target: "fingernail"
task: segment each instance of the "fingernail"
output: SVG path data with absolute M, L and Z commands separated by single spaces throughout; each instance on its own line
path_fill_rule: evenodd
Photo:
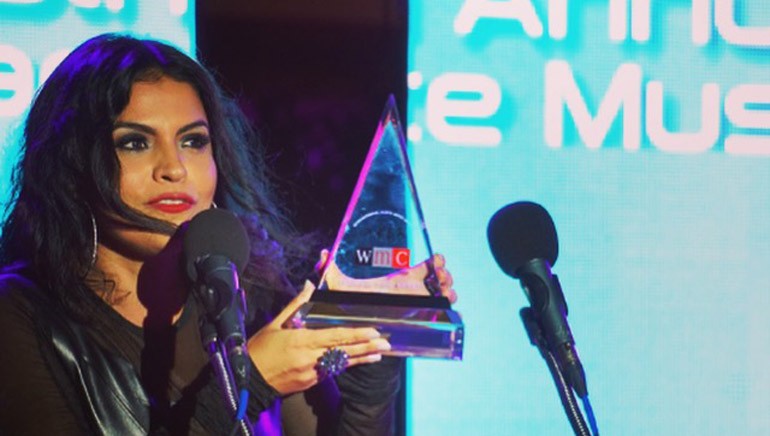
M 383 351 L 388 351 L 391 349 L 391 345 L 386 339 L 380 338 L 381 339 L 376 339 L 373 341 L 376 345 L 376 349 Z
M 372 339 L 376 339 L 381 337 L 381 335 L 379 331 L 375 329 L 372 329 L 367 332 L 367 336 Z
M 372 354 L 374 355 L 370 355 L 366 356 L 367 360 L 370 362 L 378 362 L 382 360 L 382 355 L 380 354 Z

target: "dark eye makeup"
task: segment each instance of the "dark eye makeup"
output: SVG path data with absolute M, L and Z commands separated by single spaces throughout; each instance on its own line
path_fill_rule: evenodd
M 211 139 L 209 135 L 204 133 L 193 133 L 184 136 L 182 140 L 182 147 L 188 147 L 194 149 L 203 149 L 211 143 Z
M 148 143 L 147 139 L 144 135 L 137 133 L 130 133 L 119 136 L 115 141 L 115 147 L 120 150 L 131 151 L 138 151 L 143 150 L 148 148 Z
M 116 138 L 114 142 L 116 149 L 126 151 L 137 152 L 149 148 L 149 141 L 147 137 L 140 133 L 127 133 Z M 203 149 L 211 143 L 211 139 L 209 135 L 205 133 L 192 133 L 184 136 L 181 140 L 181 147 L 194 149 L 196 150 Z

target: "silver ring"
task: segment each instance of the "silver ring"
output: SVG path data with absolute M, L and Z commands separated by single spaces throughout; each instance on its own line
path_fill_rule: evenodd
M 349 355 L 344 350 L 334 347 L 333 347 L 326 350 L 318 360 L 316 367 L 319 377 L 319 379 L 324 379 L 330 375 L 335 376 L 341 374 L 347 367 Z

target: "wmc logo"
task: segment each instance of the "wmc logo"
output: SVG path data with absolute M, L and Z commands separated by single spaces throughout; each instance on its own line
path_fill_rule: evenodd
M 373 247 L 371 248 L 357 248 L 355 251 L 355 262 L 359 265 L 366 265 L 374 267 L 395 268 L 407 268 L 410 264 L 410 252 L 408 248 L 390 247 Z

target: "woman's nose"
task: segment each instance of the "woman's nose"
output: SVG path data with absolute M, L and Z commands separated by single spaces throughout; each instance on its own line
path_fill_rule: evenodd
M 187 172 L 182 155 L 177 147 L 173 146 L 174 147 L 165 147 L 160 151 L 159 156 L 154 169 L 154 176 L 157 181 L 166 182 L 177 182 L 182 180 L 186 177 Z

